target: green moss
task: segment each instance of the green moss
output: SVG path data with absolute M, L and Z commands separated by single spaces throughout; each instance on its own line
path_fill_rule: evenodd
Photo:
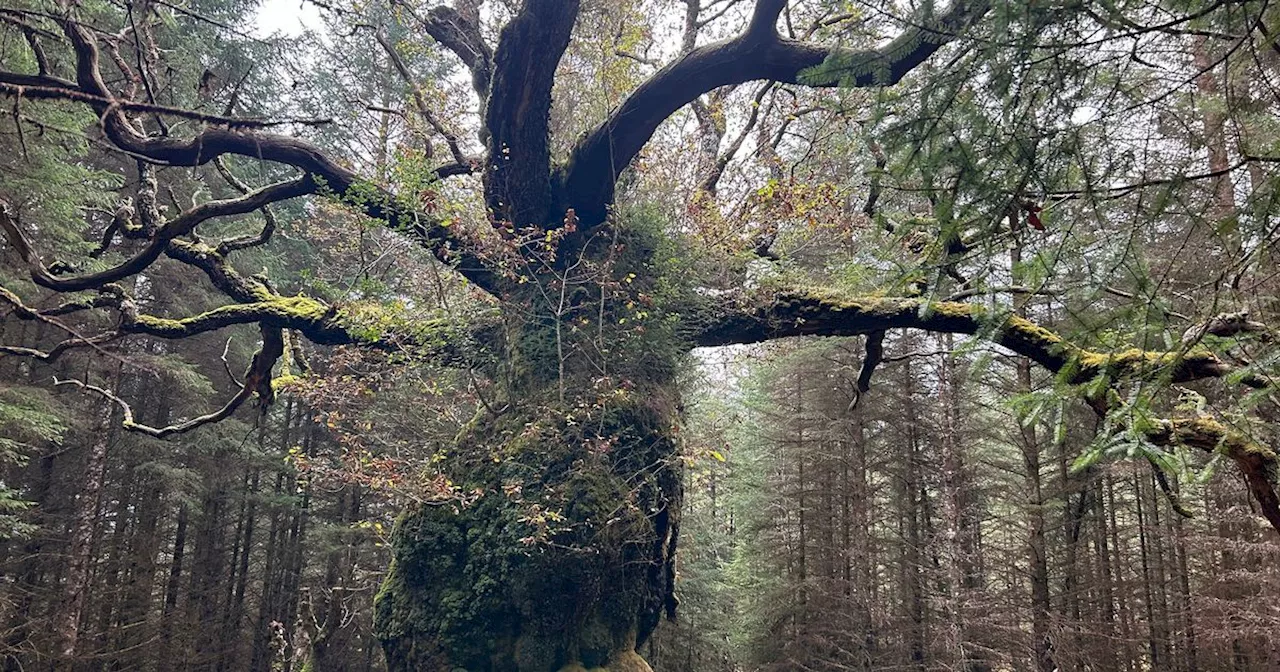
M 1011 316 L 1007 323 L 1007 329 L 1017 333 L 1022 337 L 1047 349 L 1069 347 L 1059 335 L 1048 329 L 1019 316 Z
M 1251 439 L 1246 435 L 1233 429 L 1211 417 L 1177 418 L 1169 422 L 1169 438 L 1174 442 L 1199 448 L 1203 450 L 1220 450 L 1235 460 L 1252 456 L 1274 465 L 1280 458 L 1275 451 L 1263 444 Z
M 278 297 L 272 300 L 254 303 L 225 305 L 195 316 L 178 319 L 164 318 L 143 314 L 136 317 L 134 329 L 169 338 L 179 338 L 231 325 L 258 322 L 279 326 L 302 327 L 323 323 L 333 310 L 328 306 L 309 297 L 295 296 L 291 297 Z
M 669 406 L 649 402 L 655 395 L 620 396 L 595 407 L 523 407 L 477 420 L 446 461 L 463 491 L 484 493 L 476 501 L 420 506 L 401 517 L 393 535 L 394 563 L 376 600 L 377 632 L 386 643 L 392 670 L 433 669 L 425 661 L 444 661 L 454 669 L 552 672 L 574 663 L 587 667 L 603 666 L 614 653 L 634 645 L 637 631 L 650 631 L 670 594 L 670 527 L 678 514 L 680 479 Z
M 1210 350 L 1199 348 L 1186 352 L 1176 351 L 1154 351 L 1132 348 L 1113 353 L 1094 352 L 1076 348 L 1073 352 L 1077 379 L 1086 380 L 1104 373 L 1120 376 L 1132 376 L 1147 375 L 1158 372 L 1166 372 L 1176 379 L 1180 372 L 1186 375 L 1208 365 L 1216 365 L 1219 360 Z
M 290 374 L 286 374 L 273 378 L 271 382 L 272 389 L 278 392 L 288 387 L 301 383 L 303 378 L 299 376 Z
M 462 493 L 480 493 L 469 500 L 420 505 L 400 518 L 392 537 L 394 563 L 376 599 L 376 628 L 393 671 L 448 669 L 479 671 L 555 672 L 559 670 L 609 670 L 651 632 L 672 596 L 674 550 L 682 484 L 675 434 L 677 401 L 672 382 L 684 348 L 673 328 L 689 298 L 677 254 L 651 219 L 637 217 L 608 223 L 618 230 L 591 238 L 581 256 L 594 261 L 582 280 L 559 290 L 566 268 L 545 268 L 525 281 L 502 316 L 501 398 L 490 402 L 503 412 L 480 414 L 459 435 L 440 465 Z M 366 321 L 380 332 L 398 316 L 375 313 L 345 323 Z
M 652 672 L 651 667 L 633 650 L 622 651 L 614 660 L 612 660 L 607 668 L 608 672 Z

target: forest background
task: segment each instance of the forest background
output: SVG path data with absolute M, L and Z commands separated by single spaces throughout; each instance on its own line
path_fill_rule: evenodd
M 762 670 L 1280 670 L 1280 543 L 1224 452 L 1155 443 L 1144 433 L 1168 413 L 1220 422 L 1261 445 L 1277 445 L 1276 351 L 1280 74 L 1280 9 L 1265 1 L 1122 1 L 1001 3 L 892 86 L 824 88 L 760 81 L 716 88 L 670 117 L 619 182 L 618 211 L 655 224 L 704 296 L 795 282 L 869 295 L 970 303 L 1027 317 L 1097 352 L 1210 348 L 1235 369 L 1218 380 L 1174 383 L 1172 370 L 1152 364 L 1100 412 L 1088 384 L 1048 372 L 978 336 L 896 330 L 843 338 L 802 338 L 695 351 L 682 366 L 684 510 L 677 567 L 678 619 L 663 622 L 640 651 L 659 672 Z M 450 444 L 497 393 L 481 370 L 431 361 L 409 346 L 371 350 L 313 343 L 289 334 L 265 404 L 244 404 L 224 419 L 160 438 L 124 428 L 121 404 L 65 381 L 81 380 L 126 401 L 139 425 L 176 426 L 252 389 L 244 373 L 263 340 L 248 324 L 174 340 L 136 332 L 63 352 L 58 346 L 117 318 L 68 308 L 33 284 L 18 244 L 0 241 L 0 344 L 0 650 L 6 670 L 385 670 L 372 616 L 397 516 L 407 504 L 470 501 L 442 468 Z M 434 2 L 317 2 L 315 31 L 265 36 L 252 30 L 257 5 L 241 0 L 81 2 L 77 11 L 100 32 L 108 58 L 158 105 L 279 122 L 277 130 L 304 137 L 398 194 L 408 194 L 459 229 L 487 220 L 474 158 L 483 148 L 470 71 L 423 29 Z M 173 214 L 285 177 L 276 166 L 243 158 L 196 167 L 150 167 L 103 141 L 101 116 L 78 101 L 11 95 L 0 119 L 0 195 L 47 261 L 90 257 L 89 272 L 113 260 L 146 199 Z M 468 322 L 480 313 L 478 293 L 426 250 L 335 199 L 292 200 L 201 225 L 202 239 L 233 241 L 235 267 L 281 291 L 349 308 L 382 307 L 355 327 L 378 331 L 379 320 Z M 550 120 L 560 156 L 665 63 L 743 28 L 754 3 L 737 0 L 587 0 L 559 69 Z M 784 35 L 859 47 L 881 45 L 929 11 L 905 2 L 797 0 L 780 17 Z M 66 68 L 56 2 L 0 3 L 0 71 Z M 149 314 L 187 315 L 219 305 L 217 292 L 165 258 L 129 278 L 127 290 Z M 520 10 L 520 2 L 462 2 L 488 38 Z M 531 507 L 523 519 L 531 549 L 554 537 L 558 513 Z M 218 122 L 140 110 L 160 127 Z M 629 319 L 655 333 L 642 304 Z

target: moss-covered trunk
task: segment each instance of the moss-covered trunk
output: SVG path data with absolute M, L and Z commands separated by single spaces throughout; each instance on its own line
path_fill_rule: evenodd
M 471 500 L 441 505 L 424 504 L 404 513 L 393 536 L 394 563 L 377 601 L 378 626 L 391 671 L 546 672 L 581 669 L 649 670 L 634 650 L 649 636 L 664 610 L 672 607 L 673 555 L 678 528 L 681 481 L 670 431 L 670 416 L 639 400 L 591 416 L 551 417 L 530 408 L 480 422 L 460 441 L 466 454 L 492 453 L 487 465 L 475 459 L 460 492 L 475 493 Z
M 420 504 L 403 514 L 393 534 L 393 564 L 376 602 L 376 624 L 392 672 L 551 672 L 581 670 L 649 671 L 636 649 L 647 640 L 664 612 L 674 611 L 674 559 L 682 491 L 681 462 L 677 451 L 678 405 L 673 366 L 682 349 L 673 344 L 660 308 L 661 289 L 651 282 L 656 248 L 626 231 L 587 253 L 595 258 L 588 271 L 552 270 L 544 277 L 530 277 L 525 294 L 511 297 L 505 350 L 497 371 L 506 393 L 459 436 L 443 463 L 458 496 L 448 502 Z

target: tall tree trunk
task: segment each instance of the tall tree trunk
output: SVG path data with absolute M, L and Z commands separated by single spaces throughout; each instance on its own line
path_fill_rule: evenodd
M 918 438 L 920 420 L 916 409 L 914 381 L 909 359 L 903 366 L 904 383 L 902 393 L 904 401 L 906 432 L 902 462 L 904 473 L 901 497 L 902 515 L 906 523 L 903 558 L 901 562 L 902 584 L 905 593 L 904 606 L 907 618 L 906 638 L 907 652 L 907 664 L 911 669 L 925 670 L 927 662 L 925 597 L 923 548 L 924 544 L 925 510 L 921 499 L 922 491 Z
M 66 665 L 70 665 L 77 657 L 81 631 L 80 627 L 90 588 L 90 566 L 93 560 L 92 543 L 96 533 L 99 501 L 105 477 L 108 448 L 113 435 L 112 408 L 105 400 L 97 410 L 96 428 L 89 444 L 80 488 L 76 497 L 67 554 L 67 567 L 64 577 L 64 592 L 62 601 L 53 619 L 53 625 L 59 641 L 58 652 Z
M 1135 476 L 1133 480 L 1138 525 L 1144 609 L 1148 632 L 1148 649 L 1151 669 L 1162 669 L 1165 662 L 1163 656 L 1163 643 L 1156 618 L 1155 607 L 1155 591 L 1153 587 L 1153 574 L 1150 553 L 1149 515 L 1144 515 L 1144 511 L 1150 511 L 1150 505 L 1144 506 L 1145 494 L 1141 478 Z
M 257 494 L 260 476 L 260 471 L 254 468 L 246 496 L 248 501 L 245 517 L 244 543 L 240 554 L 234 592 L 232 599 L 229 620 L 229 632 L 238 639 L 244 619 L 245 603 L 251 554 L 254 549 L 254 537 L 257 509 Z M 228 661 L 228 669 L 237 669 L 243 664 L 242 655 L 238 655 Z
M 22 559 L 19 563 L 14 587 L 17 596 L 11 616 L 9 630 L 4 639 L 9 652 L 27 648 L 35 635 L 32 631 L 32 623 L 39 592 L 43 582 L 44 554 L 48 541 L 47 533 L 36 532 L 22 547 Z M 42 528 L 46 528 L 53 512 L 51 493 L 56 455 L 52 453 L 41 457 L 37 461 L 37 470 L 30 496 L 36 506 L 37 516 L 34 522 Z M 16 656 L 5 656 L 5 672 L 23 672 L 22 662 Z
M 186 649 L 184 644 L 174 644 L 174 633 L 177 626 L 179 597 L 181 590 L 185 556 L 187 545 L 188 509 L 186 503 L 180 503 L 176 519 L 176 526 L 161 618 L 160 647 L 162 654 L 157 661 L 170 664 L 181 659 L 178 649 Z M 180 635 L 185 643 L 185 630 L 179 629 Z
M 1170 517 L 1174 528 L 1173 532 L 1176 543 L 1174 550 L 1177 559 L 1178 601 L 1176 605 L 1179 611 L 1183 630 L 1181 659 L 1183 667 L 1189 672 L 1199 672 L 1198 649 L 1189 571 L 1186 525 L 1183 518 L 1175 515 Z
M 1103 502 L 1104 493 L 1112 487 L 1111 478 L 1105 471 L 1094 489 L 1096 521 L 1093 534 L 1094 548 L 1097 559 L 1097 571 L 1096 580 L 1100 587 L 1101 645 L 1097 650 L 1100 669 L 1109 672 L 1119 671 L 1120 652 L 1115 644 L 1118 626 L 1115 590 L 1115 576 L 1117 564 L 1113 555 L 1114 549 L 1110 543 L 1109 536 L 1113 522 L 1109 525 L 1109 515 L 1114 518 L 1114 512 L 1109 512 L 1108 505 Z
M 1024 466 L 1028 499 L 1026 503 L 1028 520 L 1027 550 L 1031 595 L 1032 646 L 1035 668 L 1040 672 L 1054 672 L 1056 668 L 1049 631 L 1049 623 L 1051 607 L 1045 513 L 1046 502 L 1043 493 L 1041 469 L 1041 449 L 1034 423 L 1020 423 L 1020 441 Z M 1024 393 L 1032 391 L 1031 362 L 1025 358 L 1017 358 L 1016 375 L 1018 390 Z M 1016 239 L 1010 253 L 1011 268 L 1018 269 L 1022 261 L 1022 243 Z M 1027 314 L 1024 303 L 1017 308 L 1018 315 L 1025 318 Z M 1017 215 L 1010 215 L 1015 225 Z
M 153 595 L 156 587 L 157 556 L 161 542 L 161 521 L 164 508 L 164 486 L 155 474 L 138 469 L 138 489 L 141 494 L 136 513 L 136 523 L 130 545 L 123 601 L 119 611 L 115 648 L 119 652 L 117 659 L 120 669 L 146 669 L 148 660 L 156 657 L 157 647 L 143 647 L 142 644 L 158 634 L 150 626 Z M 156 411 L 156 423 L 161 426 L 168 424 L 171 412 L 168 401 L 162 401 Z
M 939 400 L 942 422 L 941 431 L 942 453 L 941 458 L 942 522 L 945 538 L 943 553 L 947 587 L 946 602 L 947 630 L 947 647 L 954 658 L 954 669 L 969 670 L 979 667 L 970 657 L 964 605 L 968 602 L 966 570 L 967 556 L 964 502 L 964 462 L 960 447 L 959 396 L 960 392 L 954 358 L 950 353 L 953 348 L 953 339 L 948 335 L 940 339 L 944 354 L 939 365 Z
M 281 555 L 284 512 L 278 505 L 271 508 L 268 537 L 264 552 L 264 567 L 261 577 L 258 611 L 253 631 L 250 667 L 251 672 L 264 672 L 269 669 L 274 656 L 273 645 L 276 629 L 280 624 L 275 619 L 277 605 L 281 588 L 279 579 L 282 563 Z M 292 443 L 295 420 L 293 399 L 288 399 L 281 417 L 279 439 L 277 446 L 278 455 L 287 455 Z M 284 492 L 286 479 L 284 471 L 276 471 L 271 500 L 278 502 Z

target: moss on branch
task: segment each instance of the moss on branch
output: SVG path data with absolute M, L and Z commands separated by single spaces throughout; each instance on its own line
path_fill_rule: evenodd
M 250 303 L 226 305 L 194 316 L 182 318 L 166 318 L 143 314 L 133 314 L 128 309 L 121 329 L 134 333 L 142 333 L 168 339 L 184 338 L 238 324 L 259 323 L 280 328 L 296 329 L 303 332 L 315 342 L 344 342 L 351 339 L 342 338 L 343 330 L 336 324 L 337 310 L 315 299 L 301 296 L 289 297 L 275 297 L 268 300 Z
M 874 334 L 891 328 L 910 328 L 942 333 L 968 334 L 987 339 L 1034 361 L 1072 385 L 1105 377 L 1110 390 L 1118 380 L 1159 376 L 1164 382 L 1183 382 L 1206 378 L 1222 378 L 1233 372 L 1233 368 L 1203 346 L 1165 351 L 1131 348 L 1112 352 L 1094 351 L 1068 341 L 1055 332 L 1022 317 L 967 303 L 938 302 L 915 298 L 849 297 L 819 290 L 783 292 L 761 301 L 721 304 L 707 308 L 700 329 L 692 335 L 694 344 L 704 346 L 759 342 L 776 338 L 807 335 L 846 336 Z M 1280 461 L 1273 450 L 1209 417 L 1163 419 L 1146 432 L 1148 440 L 1159 445 L 1186 445 L 1210 452 L 1219 451 L 1231 458 L 1241 469 L 1266 518 L 1280 532 Z M 1246 377 L 1240 382 L 1257 387 L 1267 384 L 1258 377 Z
M 759 342 L 794 335 L 842 336 L 863 335 L 894 328 L 911 328 L 942 333 L 978 335 L 1032 360 L 1052 372 L 1064 374 L 1070 383 L 1082 383 L 1102 374 L 1123 378 L 1158 374 L 1167 376 L 1172 383 L 1227 375 L 1232 369 L 1206 348 L 1164 351 L 1151 351 L 1134 348 L 1113 352 L 1093 351 L 1071 343 L 1053 331 L 1024 318 L 968 303 L 931 301 L 917 298 L 849 297 L 818 290 L 781 293 L 755 305 L 719 305 L 709 308 L 710 318 L 702 320 L 702 328 L 693 335 L 694 345 L 705 346 Z
M 1274 450 L 1255 440 L 1246 434 L 1210 417 L 1178 418 L 1161 421 L 1157 427 L 1147 433 L 1147 438 L 1157 445 L 1181 445 L 1199 449 L 1208 452 L 1218 452 L 1232 459 L 1245 477 L 1248 487 L 1258 503 L 1261 511 L 1274 528 L 1280 531 L 1280 496 L 1276 495 L 1280 487 L 1280 458 Z

